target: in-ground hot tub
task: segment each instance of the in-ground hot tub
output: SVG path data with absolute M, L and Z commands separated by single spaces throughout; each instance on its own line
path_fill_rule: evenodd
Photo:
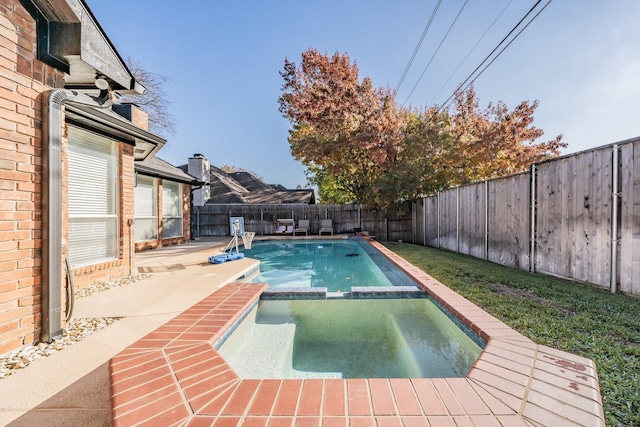
M 467 329 L 455 322 L 428 298 L 358 299 L 339 298 L 322 300 L 263 300 L 250 313 L 219 349 L 220 353 L 241 378 L 263 379 L 274 378 L 426 378 L 464 377 L 472 367 L 485 344 Z

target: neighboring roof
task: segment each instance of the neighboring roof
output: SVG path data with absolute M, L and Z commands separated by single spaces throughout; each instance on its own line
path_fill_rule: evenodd
M 267 184 L 259 178 L 248 172 L 238 172 L 228 173 L 214 166 L 210 166 L 210 198 L 207 204 L 237 204 L 266 203 L 279 204 L 283 203 L 300 204 L 315 204 L 315 195 L 313 189 L 303 189 L 289 190 L 279 185 L 275 186 Z M 187 171 L 188 165 L 179 166 L 183 171 Z
M 246 189 L 250 192 L 255 192 L 270 191 L 274 189 L 259 178 L 251 173 L 242 171 L 243 172 L 235 172 L 229 173 L 229 176 L 242 185 Z
M 232 203 L 248 203 L 247 199 L 244 197 L 250 192 L 227 173 L 216 167 L 212 166 L 210 168 L 210 198 L 207 203 L 225 204 Z
M 284 194 L 285 197 L 281 203 L 294 203 L 315 204 L 315 194 L 313 189 L 289 189 L 279 192 Z
M 151 157 L 144 160 L 135 162 L 135 171 L 141 174 L 160 178 L 182 183 L 193 185 L 202 185 L 203 182 L 192 176 L 186 173 L 182 170 L 157 157 Z
M 280 203 L 303 204 L 315 204 L 315 198 L 314 191 L 310 189 L 296 190 L 289 190 L 280 185 L 271 185 L 267 184 L 259 178 L 248 172 L 234 172 L 226 175 L 235 181 L 246 191 L 242 193 L 245 203 Z M 213 203 L 217 204 L 222 203 L 217 201 L 215 193 L 211 190 L 211 198 L 209 203 Z

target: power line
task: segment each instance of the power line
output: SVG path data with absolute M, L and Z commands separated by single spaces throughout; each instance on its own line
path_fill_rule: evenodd
M 469 0 L 465 0 L 465 1 L 453 22 L 452 23 L 431 58 L 418 79 L 407 97 L 403 103 L 403 106 L 411 96 L 429 67 L 439 50 L 442 45 L 448 36 L 451 30 L 457 21 Z
M 406 66 L 402 75 L 396 87 L 395 91 L 397 93 L 404 80 L 406 76 L 425 37 L 429 29 L 439 7 L 442 1 L 443 0 L 438 0 L 438 1 L 430 17 L 414 50 L 410 59 Z
M 494 20 L 484 33 L 459 64 L 449 77 L 439 89 L 433 97 L 428 103 L 429 106 L 437 97 L 440 93 L 453 77 L 460 68 L 466 61 L 470 55 L 477 47 L 500 18 L 513 0 L 509 0 L 509 1 L 499 14 Z
M 542 0 L 538 0 L 536 3 L 509 33 L 505 37 L 467 78 L 463 83 L 459 85 L 458 89 L 449 96 L 438 110 L 438 113 L 448 106 L 449 101 L 453 98 L 458 90 L 466 90 L 502 53 L 539 15 L 551 2 L 553 0 L 549 0 L 527 23 L 491 60 L 472 80 L 472 77 L 501 45 L 534 10 Z

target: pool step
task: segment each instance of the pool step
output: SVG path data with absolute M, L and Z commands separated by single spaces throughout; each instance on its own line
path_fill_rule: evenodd
M 408 368 L 410 376 L 423 377 L 428 371 L 430 377 L 455 377 L 464 376 L 465 372 L 460 372 L 455 360 L 450 360 L 445 356 L 451 352 L 451 347 L 456 347 L 458 343 L 443 335 L 437 324 L 424 324 L 424 317 L 419 313 L 396 313 L 391 316 L 391 323 L 396 333 L 399 345 L 398 354 Z M 421 324 L 425 325 L 422 327 L 416 327 Z
M 244 379 L 271 379 L 282 378 L 284 373 L 291 370 L 292 349 L 295 330 L 295 324 L 284 323 L 286 324 L 262 324 L 246 325 L 245 333 L 239 333 L 242 326 L 238 328 L 231 338 L 218 350 L 240 377 Z

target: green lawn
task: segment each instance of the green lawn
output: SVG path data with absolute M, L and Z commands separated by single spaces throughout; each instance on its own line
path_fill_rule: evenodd
M 470 257 L 415 245 L 400 243 L 386 243 L 387 247 L 410 262 L 537 343 L 583 356 L 596 362 L 607 425 L 640 426 L 640 299 L 619 295 L 540 274 L 532 274 Z

